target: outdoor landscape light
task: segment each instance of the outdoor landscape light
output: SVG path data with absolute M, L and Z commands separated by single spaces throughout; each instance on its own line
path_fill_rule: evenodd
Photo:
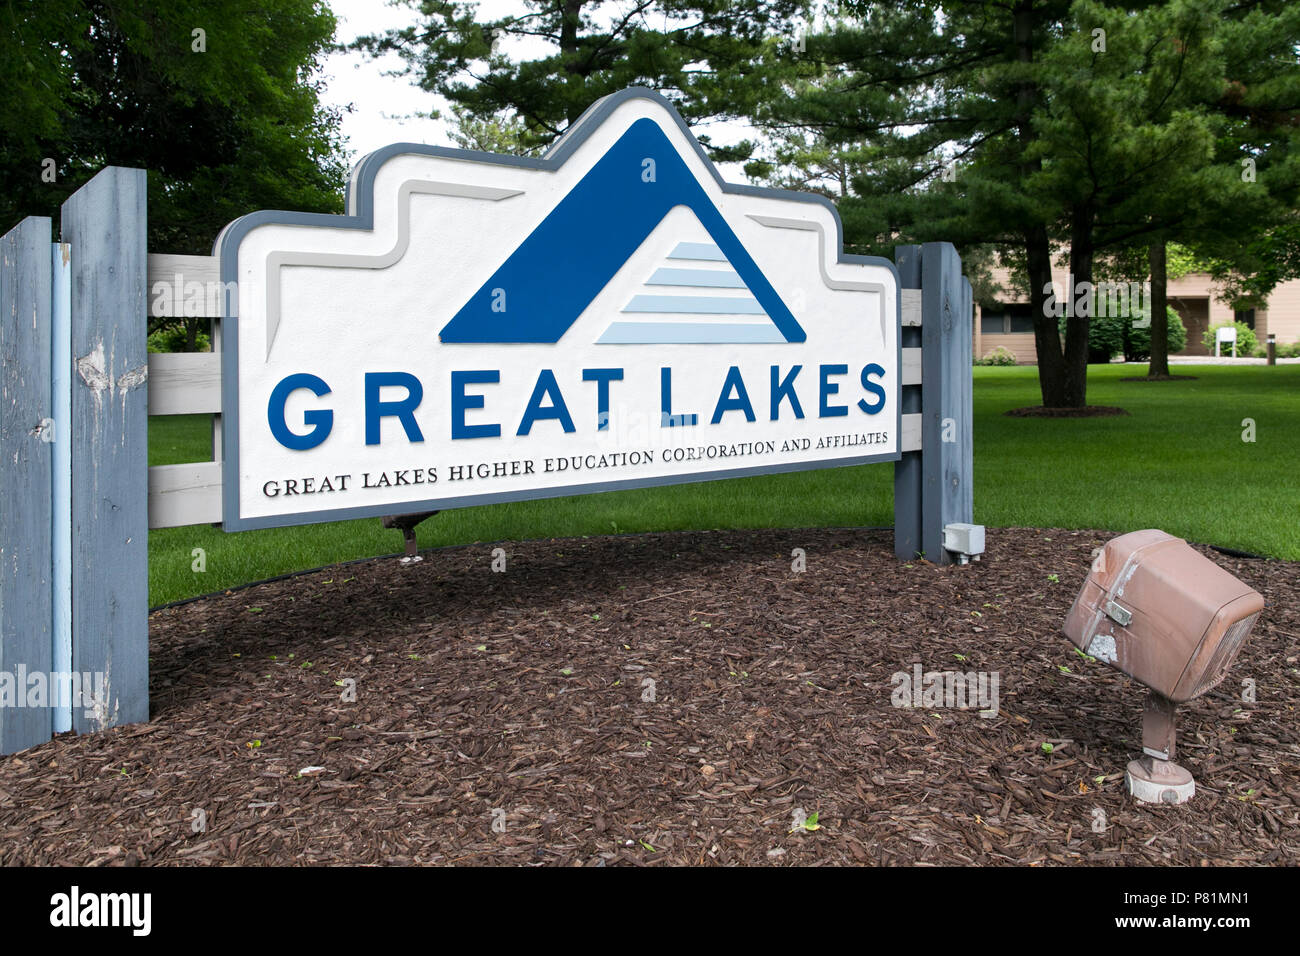
M 1190 547 L 1185 541 L 1158 530 L 1142 530 L 1109 540 L 1095 559 L 1090 572 L 1065 621 L 1063 632 L 1076 647 L 1124 672 L 1149 688 L 1143 719 L 1143 757 L 1128 764 L 1126 778 L 1130 792 L 1141 802 L 1181 803 L 1191 799 L 1195 789 L 1191 774 L 1175 762 L 1175 706 L 1204 694 L 1221 681 L 1246 640 L 1265 603 L 1260 594 Z
M 978 561 L 985 550 L 985 526 L 968 523 L 948 523 L 943 530 L 943 542 L 945 550 L 953 552 L 957 558 L 959 564 L 967 564 L 971 559 Z

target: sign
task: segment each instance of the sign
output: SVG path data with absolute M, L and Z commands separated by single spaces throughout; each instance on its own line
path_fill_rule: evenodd
M 725 183 L 672 107 L 655 93 L 630 89 L 597 102 L 542 159 L 520 158 L 401 143 L 368 156 L 352 171 L 346 216 L 261 211 L 231 223 L 217 240 L 224 282 L 233 290 L 231 314 L 222 324 L 223 374 L 224 528 L 239 530 L 899 459 L 900 402 L 899 281 L 892 262 L 842 254 L 841 222 L 825 197 Z

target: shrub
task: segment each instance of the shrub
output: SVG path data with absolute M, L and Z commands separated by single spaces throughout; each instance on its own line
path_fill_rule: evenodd
M 1300 358 L 1300 339 L 1297 342 L 1289 344 L 1277 342 L 1275 349 L 1276 358 Z
M 152 332 L 147 338 L 147 351 L 151 353 L 170 352 L 186 352 L 186 336 L 185 329 L 180 326 L 172 326 Z M 211 344 L 209 335 L 200 331 L 196 337 L 196 350 L 202 352 L 211 351 Z
M 1110 362 L 1113 357 L 1124 351 L 1124 332 L 1128 319 L 1117 317 L 1093 317 L 1089 324 L 1089 364 L 1105 364 Z
M 1124 343 L 1123 350 L 1126 361 L 1135 362 L 1150 360 L 1150 327 L 1135 327 L 1126 321 L 1124 329 Z M 1186 347 L 1187 337 L 1186 329 L 1177 311 L 1171 305 L 1167 310 L 1167 354 L 1177 353 Z
M 1150 359 L 1150 327 L 1133 327 L 1134 317 L 1092 317 L 1089 324 L 1088 357 L 1089 364 L 1107 364 L 1116 355 L 1123 355 L 1126 361 L 1145 361 Z M 1186 346 L 1186 329 L 1175 309 L 1167 306 L 1168 326 L 1168 350 L 1170 354 L 1180 351 Z M 1067 321 L 1063 316 L 1060 320 L 1060 332 L 1064 335 Z
M 1088 345 L 1088 364 L 1108 364 L 1113 356 L 1120 353 L 1123 349 L 1121 324 L 1123 320 L 1112 317 L 1101 318 L 1093 317 L 1089 322 Z M 1063 339 L 1066 333 L 1067 319 L 1063 315 L 1058 321 L 1059 331 Z
M 1214 354 L 1217 329 L 1235 326 L 1237 330 L 1237 355 L 1242 357 L 1252 355 L 1259 344 L 1253 331 L 1245 323 L 1239 322 L 1223 323 L 1207 330 L 1203 335 L 1203 344 L 1210 354 Z M 1226 354 L 1231 355 L 1231 346 L 1226 346 L 1227 350 Z
M 1017 364 L 1017 359 L 1014 353 L 1005 347 L 999 346 L 983 358 L 976 361 L 974 364 L 985 366 L 1013 366 Z

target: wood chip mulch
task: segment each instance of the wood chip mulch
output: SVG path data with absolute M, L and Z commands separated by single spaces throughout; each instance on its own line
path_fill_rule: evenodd
M 430 552 L 417 565 L 384 559 L 267 583 L 152 614 L 152 721 L 52 742 L 0 760 L 0 864 L 465 864 L 550 865 L 797 864 L 1289 864 L 1300 854 L 1300 746 L 1295 709 L 1300 679 L 1300 564 L 1205 554 L 1264 593 L 1269 605 L 1226 682 L 1180 711 L 1179 760 L 1196 776 L 1198 795 L 1185 807 L 1137 807 L 1124 793 L 1124 766 L 1140 752 L 1141 686 L 1074 651 L 1058 629 L 1106 532 L 991 528 L 985 560 L 962 568 L 894 560 L 890 532 L 853 530 L 707 532 L 501 544 L 507 569 L 493 572 L 493 544 Z M 997 673 L 1000 690 L 996 717 L 970 709 L 892 706 L 895 673 L 928 670 Z M 1256 703 L 1241 700 L 1244 679 L 1254 680 Z M 807 570 L 791 569 L 802 548 Z

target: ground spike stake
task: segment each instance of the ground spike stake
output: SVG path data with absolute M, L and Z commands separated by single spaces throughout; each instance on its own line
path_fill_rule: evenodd
M 417 553 L 417 542 L 415 528 L 425 520 L 439 513 L 438 511 L 423 512 L 386 516 L 382 518 L 383 527 L 400 529 L 403 534 L 405 549 L 404 563 L 413 563 L 422 560 Z

